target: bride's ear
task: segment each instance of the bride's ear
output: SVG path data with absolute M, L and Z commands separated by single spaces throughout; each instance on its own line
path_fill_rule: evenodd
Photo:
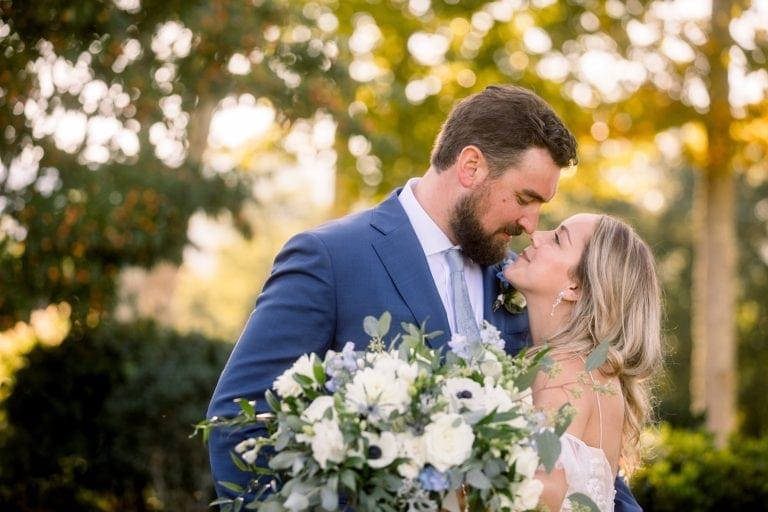
M 581 292 L 581 288 L 578 284 L 574 283 L 570 283 L 568 287 L 563 290 L 563 300 L 571 302 L 576 302 L 580 298 Z

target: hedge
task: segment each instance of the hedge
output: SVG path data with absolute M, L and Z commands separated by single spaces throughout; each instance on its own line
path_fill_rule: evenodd
M 95 331 L 72 335 L 56 348 L 37 348 L 29 354 L 27 366 L 17 373 L 12 393 L 1 406 L 7 416 L 8 428 L 0 434 L 0 510 L 35 511 L 73 510 L 92 511 L 207 510 L 213 495 L 206 448 L 199 437 L 190 438 L 195 423 L 202 419 L 218 375 L 232 346 L 195 335 L 184 335 L 159 329 L 150 322 L 131 325 L 107 324 Z
M 677 511 L 696 512 L 734 510 L 768 510 L 768 437 L 757 439 L 733 438 L 727 447 L 716 450 L 712 437 L 705 433 L 680 430 L 662 427 L 652 460 L 632 476 L 631 488 L 638 501 L 646 512 L 658 512 Z

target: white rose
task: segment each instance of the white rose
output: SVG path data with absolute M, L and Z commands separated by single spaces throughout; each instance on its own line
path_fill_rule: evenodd
M 397 467 L 398 473 L 405 478 L 409 479 L 413 479 L 417 478 L 425 463 L 426 458 L 423 438 L 415 436 L 409 432 L 396 434 L 396 442 L 399 447 L 398 457 L 408 459 Z
M 387 371 L 378 371 L 374 368 L 366 368 L 356 373 L 352 381 L 347 387 L 345 400 L 348 408 L 366 415 L 372 420 L 387 419 L 394 412 L 404 413 L 410 404 L 409 383 L 396 377 L 394 373 Z
M 540 480 L 531 478 L 520 483 L 516 493 L 515 506 L 516 510 L 522 511 L 534 509 L 538 504 L 543 488 L 543 484 Z
M 451 412 L 459 413 L 465 408 L 472 412 L 483 409 L 483 390 L 482 386 L 473 380 L 468 378 L 448 378 L 443 384 L 442 389 L 442 393 L 449 400 Z
M 434 418 L 432 423 L 426 426 L 423 437 L 426 457 L 426 461 L 432 465 L 440 472 L 445 472 L 452 466 L 460 465 L 470 456 L 475 436 L 471 428 L 459 414 L 439 414 Z
M 317 460 L 321 468 L 325 469 L 328 461 L 340 463 L 344 458 L 345 454 L 345 446 L 342 433 L 334 420 L 324 419 L 313 425 L 312 429 L 314 434 L 311 438 L 311 445 L 313 457 Z
M 510 464 L 514 464 L 516 472 L 529 479 L 533 477 L 539 465 L 540 461 L 537 453 L 532 447 L 525 447 L 515 446 L 511 451 L 509 460 Z
M 316 354 L 304 354 L 287 370 L 276 379 L 273 384 L 273 388 L 280 397 L 298 396 L 302 393 L 302 388 L 294 378 L 295 374 L 303 375 L 315 381 L 313 367 L 317 359 Z
M 334 407 L 334 400 L 332 396 L 322 395 L 314 399 L 311 404 L 302 412 L 301 417 L 304 420 L 310 423 L 314 423 L 322 419 L 326 414 L 329 408 L 332 412 L 331 419 L 335 419 L 336 415 Z
M 382 468 L 392 463 L 398 455 L 398 449 L 396 437 L 392 432 L 384 432 L 379 435 L 369 432 L 364 432 L 363 435 L 368 441 L 368 451 L 364 456 L 368 465 L 372 468 Z

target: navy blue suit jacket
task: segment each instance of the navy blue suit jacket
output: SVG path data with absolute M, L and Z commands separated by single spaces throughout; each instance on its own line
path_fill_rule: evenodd
M 257 401 L 257 410 L 268 410 L 263 398 L 275 379 L 302 354 L 314 352 L 323 356 L 327 350 L 341 351 L 346 342 L 353 341 L 359 350 L 365 350 L 369 340 L 363 329 L 363 320 L 367 315 L 379 316 L 386 310 L 392 314 L 392 333 L 398 332 L 401 321 L 420 325 L 425 322 L 427 332 L 442 331 L 441 335 L 430 341 L 434 347 L 443 346 L 450 338 L 448 319 L 430 272 L 424 252 L 395 192 L 374 208 L 333 221 L 298 235 L 289 240 L 277 256 L 270 276 L 222 373 L 213 395 L 207 416 L 234 416 L 239 411 L 234 399 L 245 398 Z M 526 343 L 528 332 L 527 314 L 511 315 L 502 308 L 493 312 L 492 305 L 498 291 L 497 266 L 483 268 L 485 318 L 500 331 L 510 353 L 517 353 Z M 229 453 L 240 440 L 258 433 L 256 429 L 233 434 L 214 430 L 209 441 L 211 466 L 219 495 L 233 495 L 217 483 L 223 481 L 245 484 L 248 477 L 233 465 Z

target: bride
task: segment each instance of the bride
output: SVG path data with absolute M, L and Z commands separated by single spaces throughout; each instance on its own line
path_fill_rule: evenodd
M 551 473 L 540 471 L 538 477 L 545 485 L 539 505 L 550 510 L 571 510 L 570 495 L 577 492 L 587 495 L 604 511 L 612 511 L 614 504 L 614 481 L 620 467 L 628 474 L 638 461 L 638 437 L 649 418 L 650 406 L 649 379 L 661 365 L 662 351 L 660 331 L 661 300 L 651 251 L 632 229 L 622 222 L 604 215 L 578 214 L 568 219 L 553 231 L 537 231 L 532 236 L 532 243 L 504 271 L 504 275 L 525 297 L 528 304 L 533 351 L 548 346 L 558 371 L 539 375 L 533 387 L 535 404 L 550 413 L 569 403 L 576 410 L 573 420 L 562 438 L 560 459 Z M 588 356 L 602 341 L 608 344 L 607 358 L 599 368 L 587 372 L 585 363 Z

